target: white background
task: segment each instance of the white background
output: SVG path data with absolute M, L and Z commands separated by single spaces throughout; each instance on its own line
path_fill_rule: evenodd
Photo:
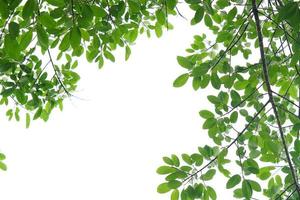
M 55 111 L 48 122 L 34 121 L 29 129 L 24 129 L 24 123 L 8 122 L 5 116 L 5 108 L 1 107 L 0 130 L 0 150 L 6 154 L 7 158 L 8 172 L 0 172 L 0 199 L 7 200 L 119 200 L 162 200 L 169 199 L 169 195 L 160 195 L 156 193 L 156 186 L 164 179 L 155 173 L 157 167 L 162 164 L 161 158 L 166 155 L 196 152 L 199 145 L 203 145 L 208 142 L 207 133 L 201 129 L 202 121 L 197 112 L 209 106 L 206 99 L 207 91 L 193 91 L 190 81 L 185 87 L 178 89 L 172 88 L 172 83 L 175 78 L 186 71 L 178 66 L 176 59 L 176 55 L 185 55 L 185 50 L 193 40 L 192 36 L 204 30 L 200 27 L 191 27 L 187 21 L 179 17 L 173 20 L 176 29 L 165 34 L 161 39 L 141 37 L 132 48 L 132 56 L 128 62 L 124 62 L 123 50 L 118 53 L 117 63 L 111 63 L 107 62 L 102 70 L 98 70 L 96 64 L 89 64 L 81 60 L 79 68 L 81 78 L 76 95 L 85 100 L 75 98 L 65 101 L 65 107 L 63 112 Z M 225 195 L 218 194 L 223 200 Z M 217 186 L 223 188 L 222 184 Z

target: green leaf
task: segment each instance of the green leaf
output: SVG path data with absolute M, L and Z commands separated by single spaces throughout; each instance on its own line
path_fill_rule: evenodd
M 171 200 L 179 200 L 179 191 L 180 190 L 176 189 L 172 191 L 174 192 L 171 193 Z
M 217 120 L 214 118 L 211 118 L 207 119 L 204 123 L 202 127 L 204 129 L 208 129 L 212 128 L 217 124 Z
M 196 91 L 200 88 L 201 84 L 201 78 L 195 77 L 193 79 L 192 85 L 194 90 Z
M 229 22 L 233 21 L 233 20 L 235 17 L 237 13 L 237 9 L 238 8 L 234 7 L 228 12 L 227 17 L 227 21 Z
M 207 27 L 212 27 L 213 23 L 212 19 L 211 18 L 207 13 L 204 18 L 204 22 Z
M 27 19 L 33 16 L 36 8 L 37 8 L 37 1 L 35 0 L 27 0 L 27 1 L 24 6 L 23 9 L 22 13 L 22 17 L 25 19 Z
M 187 164 L 192 165 L 193 163 L 192 159 L 191 158 L 188 154 L 182 154 L 182 158 Z
M 229 189 L 233 188 L 234 187 L 240 183 L 241 181 L 241 176 L 237 174 L 237 175 L 232 176 L 227 182 L 226 184 L 226 188 Z
M 80 46 L 81 40 L 81 33 L 79 28 L 77 27 L 72 27 L 70 31 L 70 43 L 73 49 L 75 49 Z
M 161 8 L 160 10 L 157 10 L 155 14 L 157 19 L 159 23 L 159 24 L 164 25 L 166 22 L 166 17 L 164 12 Z
M 220 89 L 221 85 L 221 81 L 218 76 L 217 73 L 212 73 L 211 79 L 211 83 L 214 88 L 216 89 Z
M 205 181 L 207 181 L 211 180 L 214 176 L 216 172 L 216 170 L 214 169 L 209 169 L 205 174 L 201 175 L 201 177 L 200 178 Z
M 30 124 L 30 119 L 31 121 L 30 117 L 30 114 L 28 113 L 26 113 L 26 128 L 29 128 Z
M 45 49 L 47 49 L 49 45 L 49 38 L 48 34 L 43 27 L 44 26 L 38 25 L 37 26 L 37 30 L 36 28 L 38 41 L 41 47 Z
M 192 74 L 194 77 L 198 77 L 206 75 L 208 71 L 210 68 L 210 66 L 206 63 L 202 63 L 201 65 L 197 66 L 194 68 L 193 67 Z
M 299 8 L 298 7 L 298 3 L 296 2 L 289 2 L 283 6 L 279 9 L 278 20 L 280 21 L 285 20 L 291 17 L 296 13 Z
M 209 195 L 212 200 L 216 200 L 217 199 L 217 195 L 215 191 L 212 187 L 208 186 L 207 186 L 206 190 L 207 189 L 208 196 Z
M 173 160 L 172 159 L 167 157 L 163 157 L 163 161 L 167 164 L 169 165 L 173 165 Z
M 174 166 L 179 167 L 180 166 L 180 162 L 178 157 L 176 155 L 172 154 L 171 157 L 174 164 Z
M 32 32 L 31 30 L 27 32 L 22 35 L 21 34 L 19 48 L 21 51 L 26 49 L 28 47 L 32 40 Z
M 205 119 L 214 118 L 214 114 L 208 110 L 201 110 L 199 113 L 200 116 Z
M 168 182 L 168 187 L 171 189 L 175 189 L 179 188 L 182 184 L 182 182 L 177 180 L 173 180 Z
M 156 172 L 161 175 L 169 174 L 177 171 L 177 169 L 173 167 L 166 166 L 162 166 L 158 168 Z
M 7 168 L 6 164 L 1 161 L 0 162 L 0 169 L 4 171 L 8 170 L 7 169 Z
M 254 174 L 258 174 L 259 172 L 259 167 L 256 161 L 252 159 L 248 158 L 250 159 L 245 160 L 243 164 L 244 168 Z
M 188 69 L 192 69 L 193 67 L 193 63 L 187 58 L 181 56 L 177 56 L 177 60 L 178 64 L 184 68 Z
M 33 120 L 35 120 L 39 118 L 40 117 L 43 110 L 42 107 L 39 107 L 35 114 L 34 115 Z
M 67 33 L 63 38 L 59 46 L 59 50 L 63 51 L 63 52 L 67 50 L 68 50 L 68 49 L 70 46 L 70 33 Z
M 141 6 L 139 2 L 137 1 L 132 0 L 128 0 L 128 3 L 130 12 L 135 13 L 136 13 L 140 12 L 141 8 Z
M 0 14 L 3 19 L 4 19 L 8 18 L 9 14 L 9 12 L 8 3 L 4 0 L 0 0 Z
M 161 24 L 160 26 L 159 24 L 155 26 L 155 33 L 158 38 L 160 38 L 162 35 L 162 29 Z
M 197 166 L 201 166 L 203 162 L 203 156 L 199 154 L 195 153 L 191 155 L 192 160 L 194 160 L 196 165 Z
M 252 190 L 259 192 L 263 191 L 262 190 L 260 184 L 257 182 L 252 180 L 248 180 L 249 184 L 250 183 Z
M 243 180 L 242 185 L 242 193 L 244 197 L 248 200 L 251 199 L 253 191 L 252 190 L 251 185 L 248 180 Z
M 127 61 L 129 58 L 131 54 L 131 50 L 129 46 L 126 46 L 125 49 L 125 60 Z
M 160 184 L 157 188 L 157 192 L 161 194 L 163 194 L 168 192 L 172 189 L 170 189 L 167 182 L 165 183 Z
M 296 139 L 294 143 L 294 148 L 296 152 L 300 153 L 300 140 L 298 140 Z
M 8 57 L 9 57 L 15 60 L 18 60 L 19 54 L 20 53 L 19 49 L 19 45 L 16 39 L 12 37 L 10 36 L 12 35 L 6 35 L 4 39 L 4 50 Z
M 201 22 L 202 18 L 203 20 L 204 13 L 204 9 L 201 5 L 196 11 L 194 16 L 192 20 L 191 19 L 191 24 L 194 25 L 200 22 Z
M 13 95 L 14 89 L 15 88 L 6 88 L 8 89 L 4 89 L 1 93 L 1 94 L 3 97 L 7 97 L 11 95 L 12 93 Z
M 23 105 L 27 102 L 27 96 L 23 93 L 25 92 L 20 91 L 22 90 L 17 89 L 13 91 L 15 92 L 14 93 L 19 103 Z
M 300 11 L 298 2 L 287 2 L 283 7 L 279 8 L 278 21 L 280 22 L 284 20 L 287 20 L 291 26 L 295 29 L 298 29 L 299 27 L 299 20 L 298 20 L 300 16 Z
M 129 38 L 128 39 L 130 43 L 132 43 L 137 39 L 138 35 L 138 29 L 135 28 L 135 29 L 129 31 Z
M 177 79 L 176 77 L 176 79 L 173 83 L 173 86 L 176 87 L 183 87 L 181 86 L 185 85 L 189 78 L 189 74 L 187 73 L 185 74 L 180 75 Z
M 48 14 L 50 13 L 43 12 L 39 15 L 38 19 L 40 23 L 41 24 L 46 27 L 49 28 L 55 28 L 57 26 L 56 21 Z
M 110 52 L 106 50 L 104 52 L 104 57 L 108 59 L 112 62 L 115 62 L 115 58 L 113 54 Z
M 236 123 L 238 118 L 238 112 L 237 111 L 233 111 L 235 112 L 231 113 L 230 118 L 231 123 Z
M 48 3 L 54 6 L 59 7 L 63 7 L 65 4 L 64 0 L 46 0 Z
M 14 38 L 15 38 L 19 35 L 20 29 L 19 24 L 14 22 L 10 22 L 9 25 L 9 34 Z
M 4 154 L 0 153 L 0 161 L 7 159 L 6 158 L 6 156 Z
M 241 97 L 240 97 L 239 93 L 233 90 L 232 89 L 230 93 L 232 100 L 231 105 L 234 107 L 238 106 L 241 101 Z

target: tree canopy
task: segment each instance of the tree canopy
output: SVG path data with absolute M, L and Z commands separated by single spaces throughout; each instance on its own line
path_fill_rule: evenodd
M 206 97 L 215 109 L 204 108 L 198 113 L 204 120 L 203 126 L 213 143 L 198 147 L 197 153 L 183 153 L 180 157 L 174 154 L 163 158 L 164 164 L 157 169 L 157 173 L 165 176 L 164 180 L 157 188 L 158 193 L 170 193 L 171 200 L 222 199 L 217 193 L 210 181 L 218 176 L 223 176 L 226 181 L 224 188 L 232 190 L 234 198 L 254 199 L 258 193 L 262 194 L 268 199 L 286 199 L 295 200 L 300 198 L 300 143 L 299 139 L 300 123 L 300 74 L 299 70 L 300 52 L 300 39 L 299 28 L 300 10 L 298 1 L 284 0 L 184 0 L 194 14 L 190 24 L 205 26 L 207 30 L 199 30 L 199 34 L 194 36 L 194 42 L 186 50 L 187 54 L 177 57 L 178 64 L 186 71 L 173 82 L 174 87 L 183 87 L 191 78 L 194 91 L 209 88 L 211 93 Z M 26 127 L 32 119 L 42 119 L 47 121 L 52 110 L 56 107 L 63 108 L 63 98 L 71 96 L 81 76 L 75 72 L 78 65 L 76 58 L 84 55 L 89 62 L 97 62 L 100 69 L 106 60 L 116 61 L 112 51 L 119 47 L 125 48 L 125 60 L 131 55 L 130 47 L 139 35 L 145 33 L 150 36 L 153 31 L 160 38 L 164 29 L 172 29 L 167 16 L 172 15 L 182 16 L 177 6 L 177 0 L 95 0 L 91 1 L 65 0 L 0 0 L 0 67 L 1 103 L 7 107 L 6 116 L 20 120 L 20 112 L 25 114 Z M 7 169 L 2 161 L 6 157 L 0 154 L 0 168 Z

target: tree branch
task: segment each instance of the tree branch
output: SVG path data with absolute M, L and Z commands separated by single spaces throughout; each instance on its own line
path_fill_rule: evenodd
M 252 8 L 256 26 L 260 51 L 261 59 L 262 60 L 263 74 L 268 92 L 269 98 L 270 103 L 271 103 L 274 114 L 279 128 L 279 131 L 283 146 L 284 146 L 285 154 L 286 155 L 290 170 L 291 170 L 291 174 L 295 183 L 297 192 L 299 197 L 300 197 L 300 188 L 296 177 L 295 170 L 292 164 L 292 163 L 287 146 L 285 139 L 284 133 L 282 127 L 279 117 L 278 111 L 273 98 L 273 95 L 269 79 L 269 77 L 267 65 L 265 57 L 264 47 L 263 38 L 261 30 L 260 20 L 259 17 L 256 2 L 256 0 L 252 0 Z

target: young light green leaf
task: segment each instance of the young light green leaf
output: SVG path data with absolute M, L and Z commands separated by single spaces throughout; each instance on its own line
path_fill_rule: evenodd
M 180 56 L 177 56 L 177 58 L 178 64 L 184 68 L 188 69 L 192 69 L 193 68 L 193 64 L 188 58 Z
M 168 183 L 167 182 L 165 183 L 160 184 L 157 188 L 157 192 L 163 194 L 168 192 L 172 189 L 170 189 Z
M 181 86 L 185 85 L 189 78 L 189 74 L 187 73 L 185 74 L 180 75 L 177 79 L 176 77 L 176 79 L 173 83 L 173 86 L 176 87 L 183 87 Z
M 29 128 L 31 119 L 30 116 L 30 114 L 28 113 L 26 113 L 26 128 Z
M 156 172 L 161 175 L 169 174 L 177 171 L 177 169 L 173 167 L 167 166 L 162 166 L 158 168 Z
M 171 200 L 179 200 L 179 191 L 180 190 L 176 189 L 172 191 L 171 196 Z

